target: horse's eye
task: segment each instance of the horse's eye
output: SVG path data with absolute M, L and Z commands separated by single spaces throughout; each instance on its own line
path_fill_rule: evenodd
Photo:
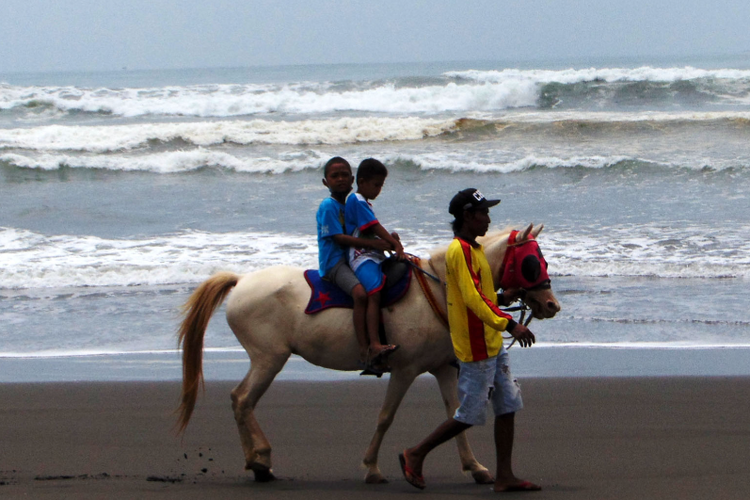
M 528 283 L 535 283 L 539 278 L 541 273 L 541 269 L 540 260 L 536 256 L 532 255 L 528 255 L 523 259 L 521 267 L 521 271 L 524 278 Z

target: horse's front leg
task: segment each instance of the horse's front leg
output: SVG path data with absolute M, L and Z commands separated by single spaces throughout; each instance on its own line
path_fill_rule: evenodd
M 445 406 L 448 418 L 452 418 L 459 405 L 457 390 L 457 369 L 448 364 L 445 364 L 439 368 L 430 372 L 437 380 Z M 494 478 L 487 468 L 480 464 L 476 459 L 470 446 L 465 432 L 462 432 L 455 438 L 463 471 L 470 472 L 476 483 L 481 484 L 494 484 Z
M 363 464 L 367 471 L 365 479 L 366 483 L 371 484 L 387 483 L 387 480 L 380 471 L 378 465 L 378 454 L 383 438 L 393 421 L 396 412 L 404 396 L 418 374 L 412 370 L 406 369 L 396 369 L 391 374 L 387 390 L 386 396 L 380 411 L 376 431 L 366 452 L 363 460 Z

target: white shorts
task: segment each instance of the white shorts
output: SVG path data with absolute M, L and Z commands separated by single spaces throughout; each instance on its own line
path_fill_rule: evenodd
M 459 407 L 456 411 L 453 418 L 458 421 L 471 425 L 482 425 L 486 422 L 487 404 L 491 400 L 495 416 L 516 412 L 524 407 L 520 387 L 516 379 L 512 376 L 509 365 L 509 356 L 504 346 L 496 357 L 474 362 L 460 362 L 460 371 L 458 385 Z

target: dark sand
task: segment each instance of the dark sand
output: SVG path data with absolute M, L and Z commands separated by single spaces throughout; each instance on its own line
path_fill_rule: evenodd
M 487 486 L 476 485 L 460 472 L 454 443 L 446 443 L 427 459 L 425 473 L 428 488 L 422 493 L 408 485 L 401 477 L 396 453 L 415 443 L 445 418 L 435 383 L 424 377 L 410 390 L 382 447 L 380 468 L 391 480 L 389 485 L 365 486 L 359 463 L 370 438 L 387 381 L 327 382 L 276 382 L 258 406 L 258 418 L 274 448 L 274 470 L 281 480 L 266 484 L 253 483 L 252 474 L 246 472 L 229 401 L 230 382 L 208 382 L 184 439 L 175 438 L 172 430 L 179 391 L 177 383 L 0 384 L 0 498 L 250 498 L 254 499 L 319 498 L 331 499 L 416 498 L 494 497 Z M 508 497 L 604 499 L 750 499 L 750 378 L 651 378 L 579 379 L 533 379 L 521 381 L 527 408 L 517 416 L 515 467 L 518 475 L 542 484 L 544 492 L 500 495 Z M 469 438 L 480 461 L 494 470 L 492 425 L 470 429 Z

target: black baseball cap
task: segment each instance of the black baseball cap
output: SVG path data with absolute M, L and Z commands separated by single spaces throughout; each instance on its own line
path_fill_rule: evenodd
M 467 188 L 457 193 L 452 199 L 449 206 L 449 213 L 455 216 L 459 216 L 463 211 L 484 208 L 489 208 L 498 204 L 502 200 L 492 200 L 486 199 L 482 193 L 478 189 L 472 188 Z

